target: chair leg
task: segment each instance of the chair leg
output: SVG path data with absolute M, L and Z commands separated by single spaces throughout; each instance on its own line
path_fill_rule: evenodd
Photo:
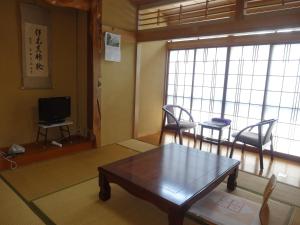
M 259 149 L 260 164 L 260 170 L 263 170 L 263 150 L 261 145 Z
M 229 159 L 230 158 L 234 157 L 233 156 L 234 146 L 236 141 L 233 141 L 231 148 Z
M 164 130 L 162 128 L 161 131 L 159 141 L 159 146 L 161 144 Z
M 242 154 L 244 154 L 244 149 L 246 144 L 243 144 L 242 149 Z
M 271 154 L 271 159 L 272 161 L 274 157 L 274 153 L 273 142 L 273 136 L 272 135 L 270 136 L 271 142 L 270 148 Z
M 200 137 L 200 145 L 199 149 L 202 150 L 203 134 L 203 126 L 201 126 Z
M 179 142 L 181 146 L 183 144 L 182 135 L 182 130 L 179 130 Z
M 194 147 L 196 147 L 196 128 L 194 128 Z

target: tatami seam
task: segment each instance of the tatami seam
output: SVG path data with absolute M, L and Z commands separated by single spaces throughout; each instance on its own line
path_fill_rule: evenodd
M 53 222 L 47 215 L 43 213 L 39 213 L 37 209 L 36 211 L 36 207 L 32 207 L 32 202 L 24 198 L 5 178 L 0 174 L 0 176 L 4 183 L 20 198 L 28 207 L 31 211 L 47 225 L 56 225 Z

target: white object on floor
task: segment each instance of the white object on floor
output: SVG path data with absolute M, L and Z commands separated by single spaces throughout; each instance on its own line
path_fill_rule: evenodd
M 22 153 L 23 153 L 25 152 L 25 148 L 22 146 L 15 144 L 13 144 L 8 151 L 8 154 L 11 155 Z
M 56 141 L 53 141 L 50 143 L 54 145 L 62 148 L 62 144 Z

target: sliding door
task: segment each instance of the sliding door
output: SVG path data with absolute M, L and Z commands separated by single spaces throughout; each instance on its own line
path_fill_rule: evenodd
M 176 104 L 182 106 L 192 113 L 192 115 L 196 122 L 207 120 L 213 117 L 220 117 L 222 104 L 224 79 L 225 72 L 227 48 L 203 48 L 199 49 L 171 51 L 169 59 L 168 89 L 167 94 L 167 104 Z
M 200 49 L 196 49 L 196 53 L 195 72 L 193 89 L 192 102 L 192 114 L 196 121 L 206 121 L 214 117 L 221 117 L 221 113 L 223 93 L 224 80 L 225 74 L 226 60 L 227 48 L 202 48 Z
M 192 96 L 193 76 L 194 61 L 195 55 L 195 50 L 180 50 L 178 51 L 171 51 L 169 59 L 169 68 L 167 92 L 167 104 L 179 105 L 185 108 L 190 111 L 191 109 Z M 185 119 L 187 118 L 182 118 Z
M 270 45 L 257 45 L 255 46 L 242 46 L 232 47 L 229 62 L 228 81 L 227 86 L 225 108 L 225 113 L 224 117 L 232 120 L 232 125 L 233 131 L 241 130 L 247 126 L 258 122 L 261 120 L 265 90 L 267 69 L 268 68 L 268 64 Z
M 253 45 L 229 47 L 207 48 L 202 48 L 186 50 L 170 50 L 168 80 L 167 103 L 180 105 L 191 112 L 196 122 L 202 122 L 210 119 L 214 117 L 224 117 L 232 120 L 232 125 L 233 131 L 237 131 L 247 126 L 258 122 L 264 119 L 277 118 L 278 122 L 274 132 L 275 150 L 283 153 L 300 156 L 299 146 L 300 142 L 300 44 L 280 44 L 276 45 Z
M 282 45 L 274 45 L 271 56 L 270 69 L 269 84 L 266 91 L 267 95 L 267 99 L 265 107 L 265 119 L 274 118 L 278 118 L 278 124 L 275 131 L 275 141 L 276 151 L 298 156 L 300 156 L 300 112 L 300 44 L 284 44 Z

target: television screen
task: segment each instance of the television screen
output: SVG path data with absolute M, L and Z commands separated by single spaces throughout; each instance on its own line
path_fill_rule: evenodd
M 44 98 L 40 98 L 38 101 L 39 121 L 40 123 L 51 124 L 55 123 L 64 122 L 67 117 L 70 117 L 71 113 L 71 98 L 68 96 L 64 97 L 58 97 Z

